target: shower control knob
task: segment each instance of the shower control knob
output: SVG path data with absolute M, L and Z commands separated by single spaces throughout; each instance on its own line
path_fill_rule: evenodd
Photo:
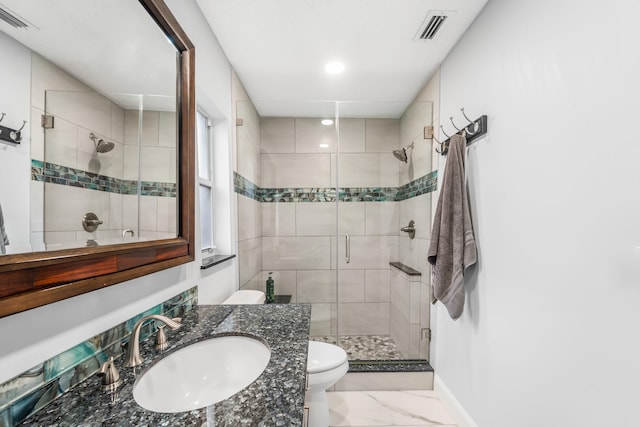
M 93 232 L 96 231 L 99 225 L 103 224 L 103 221 L 99 220 L 99 219 L 95 213 L 90 212 L 85 214 L 82 220 L 82 225 L 85 231 L 89 232 Z

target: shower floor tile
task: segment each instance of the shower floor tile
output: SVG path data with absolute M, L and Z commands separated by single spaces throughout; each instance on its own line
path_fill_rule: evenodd
M 340 336 L 340 346 L 347 352 L 349 360 L 382 360 L 403 359 L 394 342 L 389 336 L 369 335 L 361 336 Z M 336 340 L 335 336 L 311 336 L 312 340 L 336 344 Z

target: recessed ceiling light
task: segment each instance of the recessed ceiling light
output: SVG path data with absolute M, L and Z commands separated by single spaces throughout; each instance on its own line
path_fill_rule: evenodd
M 330 74 L 339 74 L 343 72 L 345 68 L 345 65 L 341 62 L 333 61 L 335 62 L 330 62 L 325 65 L 325 71 Z
M 321 124 L 325 126 L 329 126 L 333 125 L 334 121 L 330 119 L 323 119 L 321 122 Z
M 329 144 L 323 143 L 319 144 L 319 147 L 322 148 L 328 148 L 329 146 Z

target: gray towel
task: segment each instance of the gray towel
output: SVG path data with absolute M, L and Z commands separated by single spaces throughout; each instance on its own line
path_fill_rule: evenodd
M 5 231 L 3 214 L 2 212 L 2 208 L 0 205 L 0 251 L 1 255 L 6 253 L 5 246 L 9 244 L 9 240 L 7 235 Z
M 444 304 L 453 320 L 459 318 L 463 312 L 465 297 L 463 276 L 466 268 L 476 263 L 477 257 L 476 246 L 469 208 L 466 186 L 465 164 L 466 160 L 466 137 L 457 134 L 451 137 L 449 144 L 448 158 L 445 166 L 440 193 L 433 224 L 430 246 L 428 252 L 428 261 L 433 267 L 432 279 L 434 290 L 434 296 Z

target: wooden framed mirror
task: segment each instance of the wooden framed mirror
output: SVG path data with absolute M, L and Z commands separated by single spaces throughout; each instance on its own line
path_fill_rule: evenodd
M 189 262 L 194 260 L 194 244 L 195 222 L 194 206 L 195 190 L 195 54 L 194 47 L 163 0 L 139 0 L 139 2 L 177 50 L 178 63 L 177 70 L 177 148 L 176 155 L 178 180 L 176 189 L 177 207 L 177 237 L 173 238 L 51 251 L 22 253 L 0 256 L 0 317 L 6 316 L 58 301 Z

